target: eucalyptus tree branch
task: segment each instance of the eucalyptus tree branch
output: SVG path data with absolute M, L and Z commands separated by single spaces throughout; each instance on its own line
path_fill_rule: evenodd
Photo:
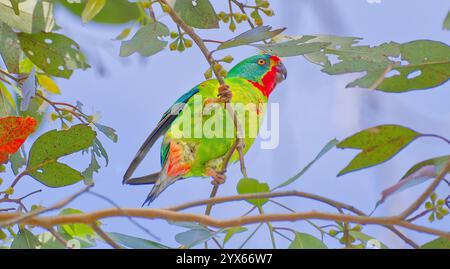
M 116 208 L 110 208 L 87 213 L 66 215 L 48 216 L 40 216 L 27 214 L 13 213 L 0 213 L 0 220 L 4 223 L 16 223 L 44 227 L 52 227 L 56 225 L 61 225 L 77 223 L 86 224 L 90 225 L 102 219 L 128 216 L 147 219 L 161 219 L 179 222 L 196 222 L 203 225 L 221 228 L 226 228 L 266 222 L 294 221 L 312 219 L 336 221 L 363 224 L 388 225 L 393 225 L 406 228 L 417 232 L 429 234 L 437 235 L 450 240 L 450 234 L 449 232 L 410 223 L 404 220 L 399 216 L 378 217 L 364 216 L 357 216 L 345 214 L 339 214 L 313 211 L 282 214 L 271 214 L 248 216 L 225 219 L 219 219 L 200 214 L 183 213 L 164 209 L 146 208 L 124 208 L 120 210 Z

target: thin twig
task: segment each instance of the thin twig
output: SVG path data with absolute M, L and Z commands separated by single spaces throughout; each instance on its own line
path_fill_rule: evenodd
M 94 223 L 90 225 L 96 233 L 107 243 L 112 247 L 115 249 L 123 249 L 123 247 L 122 247 L 118 244 L 106 233 L 96 224 Z

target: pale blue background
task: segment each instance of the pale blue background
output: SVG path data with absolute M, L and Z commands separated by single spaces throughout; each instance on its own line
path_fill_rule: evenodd
M 197 47 L 180 54 L 166 50 L 151 58 L 142 59 L 138 55 L 122 60 L 118 55 L 120 43 L 111 41 L 121 30 L 115 27 L 91 24 L 83 26 L 77 18 L 60 9 L 57 22 L 63 27 L 62 31 L 78 41 L 84 49 L 93 68 L 84 72 L 77 70 L 70 80 L 57 80 L 64 94 L 53 99 L 74 103 L 77 99 L 85 103 L 85 110 L 90 113 L 101 112 L 102 122 L 117 129 L 119 140 L 117 145 L 102 137 L 111 159 L 110 165 L 95 176 L 96 184 L 95 190 L 107 196 L 123 207 L 139 207 L 149 191 L 149 187 L 129 187 L 121 184 L 123 174 L 133 156 L 167 107 L 183 93 L 202 80 L 207 64 Z M 292 176 L 308 163 L 329 140 L 335 137 L 342 139 L 362 129 L 380 124 L 394 123 L 408 126 L 420 132 L 434 133 L 450 137 L 449 84 L 425 91 L 417 91 L 401 94 L 390 94 L 362 89 L 346 89 L 345 85 L 358 75 L 329 76 L 321 72 L 319 67 L 308 62 L 302 57 L 284 59 L 289 72 L 288 80 L 276 89 L 270 101 L 281 103 L 280 145 L 275 150 L 260 150 L 257 144 L 246 157 L 249 175 L 274 186 Z M 448 1 L 382 0 L 380 4 L 370 4 L 365 0 L 330 1 L 324 0 L 271 0 L 277 16 L 265 22 L 276 27 L 287 26 L 289 35 L 314 34 L 327 34 L 364 37 L 362 43 L 372 45 L 390 41 L 405 42 L 418 39 L 431 39 L 450 43 L 450 32 L 442 30 L 442 22 L 449 8 Z M 413 143 L 392 160 L 376 167 L 336 178 L 336 174 L 355 156 L 356 151 L 335 149 L 323 158 L 299 180 L 287 188 L 315 193 L 353 204 L 367 212 L 371 211 L 382 190 L 393 184 L 414 164 L 427 158 L 448 154 L 450 146 L 438 140 L 424 138 Z M 210 180 L 192 179 L 173 184 L 153 203 L 151 207 L 165 207 L 207 197 L 211 189 Z M 32 179 L 26 177 L 17 187 L 17 195 L 41 188 L 45 191 L 26 201 L 28 205 L 34 203 L 50 205 L 81 188 L 82 183 L 61 189 L 47 189 Z M 376 215 L 390 215 L 401 211 L 427 186 L 423 185 L 396 195 L 377 210 Z M 183 229 L 169 225 L 164 221 L 139 221 L 160 237 L 163 243 L 175 246 L 174 235 Z M 244 202 L 215 206 L 212 215 L 218 218 L 229 218 L 241 215 L 251 207 Z M 119 232 L 151 238 L 124 219 L 103 220 L 105 230 Z M 278 199 L 298 211 L 321 210 L 333 212 L 334 209 L 306 200 L 295 198 Z M 384 229 L 368 226 L 364 231 L 380 239 L 390 247 L 406 247 L 403 242 Z M 109 207 L 108 203 L 86 194 L 70 206 L 88 211 Z M 240 175 L 238 166 L 234 165 L 229 171 L 227 184 L 221 187 L 219 195 L 233 195 Z M 265 225 L 246 247 L 271 247 L 268 232 Z M 145 161 L 141 173 L 159 170 L 159 153 L 156 147 Z M 238 61 L 255 53 L 253 48 L 239 47 L 216 55 L 232 54 Z M 293 223 L 276 223 L 275 226 L 288 226 L 302 232 L 320 235 L 304 221 Z M 200 35 L 223 40 L 234 35 L 224 30 L 214 30 L 210 33 L 199 31 Z M 67 157 L 65 161 L 81 169 L 87 165 L 87 158 L 80 162 L 78 158 Z M 434 238 L 405 230 L 419 244 Z M 432 223 L 432 227 L 449 230 L 448 219 L 437 223 Z M 237 247 L 242 243 L 244 236 L 232 239 L 227 247 Z M 286 212 L 280 208 L 269 204 L 265 212 Z M 277 236 L 278 247 L 287 247 L 289 241 Z M 339 247 L 335 240 L 328 240 L 330 247 Z M 205 208 L 198 208 L 192 211 L 202 213 Z M 243 25 L 238 28 L 238 33 L 244 29 Z M 425 220 L 417 223 L 429 225 Z M 168 22 L 169 18 L 164 16 L 163 21 Z M 45 126 L 48 130 L 56 126 Z

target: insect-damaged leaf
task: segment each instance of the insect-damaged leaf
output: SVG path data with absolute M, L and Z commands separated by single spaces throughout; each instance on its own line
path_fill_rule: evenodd
M 10 154 L 13 154 L 18 151 L 29 135 L 35 131 L 37 125 L 37 121 L 30 117 L 23 118 L 21 117 L 11 116 L 4 118 L 0 118 L 0 164 L 6 163 L 8 160 Z
M 339 148 L 345 148 L 360 149 L 362 150 L 344 169 L 339 172 L 338 176 L 357 170 L 373 166 L 386 161 L 392 157 L 412 141 L 420 136 L 421 134 L 403 126 L 395 125 L 380 125 L 359 132 L 352 136 L 345 139 L 336 146 Z
M 206 29 L 219 28 L 219 24 L 217 15 L 214 9 L 209 0 L 179 0 L 175 2 L 174 9 L 187 24 L 192 27 L 200 29 Z
M 155 54 L 159 52 L 165 48 L 168 42 L 160 39 L 161 37 L 169 35 L 169 30 L 165 24 L 157 22 L 155 23 L 151 23 L 147 25 L 140 28 L 131 40 L 126 41 L 122 41 L 120 52 L 120 56 L 125 57 L 129 56 L 136 52 L 143 56 L 147 57 Z
M 287 28 L 282 28 L 271 31 L 272 27 L 268 26 L 260 26 L 255 28 L 254 28 L 243 33 L 219 45 L 217 49 L 218 50 L 235 47 L 238 46 L 247 45 L 272 38 L 278 35 Z
M 338 62 L 324 68 L 323 71 L 330 75 L 358 72 L 365 72 L 364 76 L 348 84 L 347 87 L 359 87 L 375 89 L 387 92 L 401 92 L 436 87 L 446 82 L 450 77 L 450 47 L 442 42 L 427 40 L 418 40 L 402 44 L 392 42 L 373 47 L 365 46 L 354 46 L 337 49 L 325 49 L 326 53 L 338 56 Z
M 23 51 L 34 64 L 48 74 L 54 76 L 68 78 L 72 75 L 74 69 L 87 69 L 89 66 L 86 61 L 84 55 L 81 51 L 79 45 L 71 39 L 63 35 L 54 33 L 42 33 L 33 34 L 19 33 L 19 38 Z
M 82 150 L 92 146 L 96 134 L 89 126 L 80 124 L 74 126 L 67 130 L 60 131 L 54 130 L 48 132 L 39 137 L 32 146 L 29 155 L 29 159 L 27 167 L 30 176 L 47 186 L 52 187 L 61 187 L 73 184 L 79 182 L 84 178 L 81 173 L 65 164 L 58 162 L 59 157 L 60 158 Z

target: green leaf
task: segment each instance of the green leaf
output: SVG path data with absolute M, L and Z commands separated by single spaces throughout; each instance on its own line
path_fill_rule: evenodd
M 175 240 L 186 248 L 190 248 L 195 246 L 196 245 L 203 243 L 214 237 L 216 233 L 215 233 L 203 228 L 204 229 L 193 229 L 183 232 L 179 233 L 175 236 Z
M 53 130 L 46 133 L 39 137 L 33 144 L 29 154 L 29 159 L 27 167 L 30 176 L 31 176 L 43 184 L 50 187 L 61 187 L 74 184 L 80 181 L 84 178 L 81 173 L 65 164 L 58 162 L 59 157 L 60 158 L 82 150 L 92 146 L 96 134 L 88 125 L 76 125 L 65 131 L 61 131 Z
M 430 40 L 418 40 L 402 44 L 392 42 L 373 47 L 365 46 L 354 46 L 336 49 L 325 49 L 326 53 L 338 56 L 338 62 L 324 68 L 323 71 L 331 75 L 358 72 L 365 72 L 364 76 L 348 84 L 347 87 L 360 87 L 374 89 L 387 92 L 404 92 L 414 90 L 432 88 L 440 85 L 446 82 L 450 77 L 450 47 L 444 43 Z
M 25 165 L 27 160 L 24 155 L 23 145 L 21 149 L 15 153 L 11 155 L 9 160 L 11 165 L 11 170 L 13 171 L 14 175 L 18 175 L 19 173 L 19 169 Z
M 14 111 L 18 110 L 17 109 L 16 104 L 13 97 L 9 91 L 4 84 L 0 81 L 0 94 L 1 100 L 5 99 Z M 5 107 L 4 109 L 0 109 L 0 113 L 1 113 L 5 112 L 2 110 L 6 110 L 6 114 L 9 114 L 9 110 Z M 0 107 L 3 106 L 2 102 L 1 104 L 0 102 Z
M 244 232 L 248 230 L 246 227 L 242 227 L 238 226 L 240 227 L 235 227 L 229 228 L 224 231 L 226 234 L 224 238 L 223 243 L 224 245 L 230 240 L 232 236 L 236 235 L 235 234 Z
M 413 130 L 399 125 L 380 125 L 359 132 L 352 136 L 347 138 L 338 144 L 337 147 L 342 149 L 346 148 L 359 149 L 363 150 L 343 169 L 339 172 L 338 176 L 354 171 L 376 165 L 385 162 L 391 158 L 407 145 L 421 135 Z
M 107 166 L 109 162 L 109 159 L 108 155 L 101 142 L 98 138 L 95 138 L 94 141 L 93 150 L 95 154 L 99 157 L 103 157 L 105 159 L 106 165 Z
M 38 238 L 42 245 L 41 244 L 40 249 L 65 249 L 66 247 L 54 237 L 51 233 L 47 232 L 45 232 L 43 233 L 38 235 Z
M 291 249 L 327 249 L 327 246 L 320 240 L 311 235 L 304 233 L 297 232 L 296 231 L 294 240 L 291 243 L 288 248 Z
M 94 123 L 95 127 L 101 132 L 106 135 L 109 139 L 116 143 L 117 143 L 118 139 L 118 135 L 116 134 L 116 130 L 112 128 L 98 123 Z
M 219 28 L 219 24 L 217 15 L 214 9 L 209 0 L 179 0 L 175 2 L 174 9 L 187 24 L 192 27 L 200 29 L 206 29 Z
M 238 182 L 237 187 L 237 192 L 240 194 L 249 194 L 262 193 L 266 193 L 270 192 L 269 184 L 265 183 L 260 183 L 257 179 L 247 178 L 243 178 Z M 250 199 L 246 201 L 258 207 L 260 207 L 264 204 L 270 199 L 267 198 L 263 198 L 259 199 Z
M 69 236 L 71 238 L 79 240 L 87 244 L 91 244 L 97 237 L 96 233 L 95 232 L 91 226 L 84 224 L 66 224 L 64 225 L 60 225 L 58 228 L 62 231 L 65 236 Z M 70 208 L 66 208 L 62 210 L 61 211 L 59 215 L 64 215 L 81 214 L 84 212 L 83 211 L 76 209 Z
M 165 48 L 168 42 L 160 40 L 160 38 L 169 35 L 169 30 L 166 25 L 159 22 L 151 23 L 145 26 L 141 27 L 131 40 L 126 41 L 122 41 L 120 52 L 120 56 L 125 57 L 129 56 L 136 52 L 143 56 L 148 57 L 155 54 L 159 52 Z
M 86 184 L 88 184 L 92 183 L 93 179 L 93 174 L 95 173 L 93 172 L 98 173 L 99 169 L 101 168 L 96 158 L 96 156 L 94 152 L 92 150 L 91 157 L 91 161 L 89 165 L 82 173 L 83 176 Z
M 17 11 L 15 5 L 12 5 L 10 0 L 0 0 L 0 20 L 12 27 L 26 33 L 35 33 L 43 31 L 48 32 L 52 31 L 55 27 L 54 8 L 53 2 L 49 1 L 21 0 L 18 6 L 19 15 L 15 15 Z
M 7 68 L 10 73 L 19 73 L 19 66 L 20 60 L 22 56 L 22 51 L 20 45 L 19 40 L 15 32 L 6 24 L 0 21 L 0 55 L 6 65 Z
M 34 249 L 38 248 L 41 244 L 36 236 L 28 230 L 26 229 L 21 229 L 16 237 L 15 237 L 13 243 L 12 241 L 11 249 Z
M 440 237 L 438 238 L 433 240 L 427 243 L 426 243 L 419 248 L 423 249 L 450 249 L 450 240 L 447 239 L 442 237 Z
M 54 33 L 45 33 L 41 33 L 33 34 L 19 33 L 19 39 L 23 50 L 29 59 L 38 67 L 50 75 L 60 77 L 69 78 L 72 74 L 74 69 L 86 69 L 90 66 L 86 62 L 84 54 L 80 50 L 79 45 L 71 39 L 63 35 Z
M 218 46 L 217 50 L 220 50 L 239 46 L 246 45 L 273 38 L 282 32 L 287 28 L 282 28 L 271 31 L 272 27 L 268 26 L 261 26 L 254 28 L 243 33 L 223 43 Z
M 450 10 L 447 14 L 446 18 L 444 20 L 443 25 L 443 29 L 448 30 L 450 30 Z
M 386 189 L 382 191 L 381 199 L 376 203 L 375 209 L 385 201 L 389 197 L 404 190 L 412 187 L 422 183 L 437 176 L 442 170 L 446 162 L 450 159 L 450 155 L 439 157 L 420 162 L 407 171 L 400 181 Z
M 10 0 L 10 2 L 15 14 L 19 16 L 20 14 L 19 5 L 19 1 L 21 0 Z
M 129 2 L 126 0 L 108 0 L 102 10 L 92 19 L 93 22 L 111 24 L 123 24 L 133 20 L 137 20 L 140 15 L 139 9 L 137 4 Z M 85 6 L 83 1 L 62 0 L 58 0 L 65 8 L 77 16 L 81 16 Z
M 331 43 L 322 42 L 306 43 L 298 42 L 297 40 L 287 41 L 288 42 L 269 44 L 258 44 L 252 45 L 264 51 L 269 53 L 274 54 L 280 57 L 288 57 L 308 54 L 316 52 L 321 50 L 329 45 Z
M 320 35 L 316 36 L 304 36 L 299 38 L 307 38 L 306 43 L 311 42 L 322 42 L 329 43 L 327 50 L 323 50 L 307 54 L 305 56 L 306 59 L 311 62 L 325 67 L 327 66 L 331 66 L 331 61 L 326 51 L 336 49 L 344 50 L 350 47 L 354 44 L 358 42 L 362 38 L 354 37 L 346 37 L 327 35 Z
M 349 231 L 349 234 L 360 241 L 364 244 L 365 248 L 371 248 L 388 249 L 388 247 L 384 244 L 378 240 L 373 237 L 358 231 Z
M 443 156 L 430 159 L 423 161 L 418 163 L 408 170 L 402 178 L 403 179 L 409 176 L 415 172 L 419 170 L 419 169 L 429 165 L 435 166 L 436 168 L 437 173 L 439 173 L 441 170 L 444 164 L 450 159 L 450 155 L 445 155 L 447 156 Z
M 291 184 L 297 180 L 299 178 L 318 160 L 333 148 L 340 142 L 336 139 L 333 139 L 327 143 L 313 160 L 298 173 L 284 182 L 272 189 L 272 191 L 286 186 Z
M 115 241 L 127 247 L 134 249 L 170 249 L 170 247 L 164 245 L 153 241 L 136 237 L 123 234 L 114 232 L 108 233 L 108 235 Z
M 86 6 L 85 6 L 81 15 L 83 23 L 86 23 L 92 20 L 104 7 L 106 3 L 106 0 L 87 0 Z

